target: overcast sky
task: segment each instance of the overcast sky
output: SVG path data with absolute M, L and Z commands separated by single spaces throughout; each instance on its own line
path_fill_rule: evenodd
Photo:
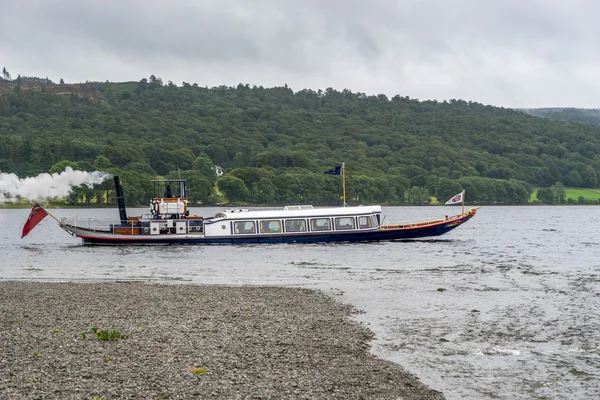
M 294 90 L 336 88 L 371 94 L 401 95 L 421 99 L 462 99 L 506 107 L 570 106 L 600 108 L 600 1 L 596 0 L 278 0 L 0 0 L 0 68 L 5 66 L 12 75 L 39 76 L 69 82 L 139 80 L 152 74 L 180 85 L 184 81 L 210 87 L 246 83 L 271 87 L 287 84 Z

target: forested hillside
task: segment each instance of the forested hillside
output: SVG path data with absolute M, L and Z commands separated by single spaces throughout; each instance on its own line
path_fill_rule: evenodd
M 296 92 L 286 86 L 270 88 L 248 86 L 205 88 L 185 83 L 179 87 L 152 77 L 139 82 L 25 86 L 21 84 L 0 85 L 0 171 L 17 173 L 21 177 L 59 171 L 68 165 L 87 170 L 106 170 L 123 178 L 128 204 L 145 204 L 152 192 L 147 180 L 160 176 L 181 176 L 190 180 L 190 192 L 195 201 L 216 201 L 215 185 L 228 201 L 260 204 L 291 203 L 340 204 L 340 178 L 323 174 L 324 170 L 345 162 L 347 169 L 347 191 L 350 204 L 385 203 L 389 204 L 424 203 L 431 195 L 444 200 L 466 188 L 468 200 L 480 203 L 527 203 L 532 186 L 548 187 L 558 182 L 570 187 L 598 187 L 600 136 L 600 127 L 532 117 L 517 111 L 457 100 L 447 102 L 425 101 L 398 96 L 391 98 L 328 89 L 324 91 L 303 90 Z M 79 201 L 108 201 L 102 191 L 81 190 Z M 216 177 L 214 165 L 223 168 L 224 176 Z
M 600 126 L 600 109 L 567 108 L 534 108 L 530 109 L 522 109 L 522 111 L 530 115 L 561 121 L 567 121 L 588 124 Z

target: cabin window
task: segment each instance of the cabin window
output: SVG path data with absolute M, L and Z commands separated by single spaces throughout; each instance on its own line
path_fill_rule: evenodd
M 372 223 L 371 218 L 370 216 L 362 216 L 358 218 L 359 229 L 365 229 L 370 228 L 372 227 Z
M 305 232 L 307 231 L 307 227 L 306 220 L 302 219 L 295 219 L 291 220 L 286 220 L 285 222 L 285 226 L 286 232 Z
M 335 226 L 336 230 L 344 230 L 355 229 L 355 221 L 353 217 L 338 217 L 340 218 L 335 218 Z
M 255 226 L 255 222 L 253 221 L 237 221 L 235 222 L 234 223 L 234 230 L 235 234 L 251 234 L 256 232 Z
M 373 224 L 373 225 L 377 227 L 380 225 L 379 222 L 379 214 L 378 214 L 371 216 Z
M 259 223 L 261 233 L 280 233 L 281 231 L 281 221 L 277 220 L 264 220 Z
M 329 218 L 314 218 L 316 219 L 311 219 L 311 230 L 314 231 L 322 231 L 331 230 L 331 219 Z

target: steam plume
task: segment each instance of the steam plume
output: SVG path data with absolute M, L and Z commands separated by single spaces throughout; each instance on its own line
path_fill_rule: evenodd
M 112 176 L 108 173 L 99 171 L 89 172 L 74 170 L 70 167 L 67 167 L 64 172 L 51 174 L 44 173 L 34 177 L 19 178 L 16 174 L 12 174 L 0 172 L 0 203 L 7 201 L 17 201 L 22 198 L 33 200 L 51 199 L 60 197 L 64 197 L 70 194 L 73 188 L 84 184 L 90 187 L 95 184 L 99 184 Z

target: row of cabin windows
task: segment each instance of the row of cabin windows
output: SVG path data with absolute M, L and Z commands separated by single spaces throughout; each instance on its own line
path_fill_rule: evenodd
M 282 233 L 282 227 L 281 220 L 261 220 L 259 223 L 259 233 Z M 332 231 L 332 218 L 313 218 L 309 220 L 310 222 L 310 231 Z M 307 219 L 288 219 L 284 221 L 286 232 L 307 232 Z M 356 229 L 356 219 L 353 217 L 337 217 L 333 219 L 335 230 L 351 230 Z M 234 221 L 234 234 L 251 234 L 256 233 L 255 221 Z M 365 229 L 373 227 L 377 223 L 376 216 L 360 216 L 358 219 L 358 229 Z

